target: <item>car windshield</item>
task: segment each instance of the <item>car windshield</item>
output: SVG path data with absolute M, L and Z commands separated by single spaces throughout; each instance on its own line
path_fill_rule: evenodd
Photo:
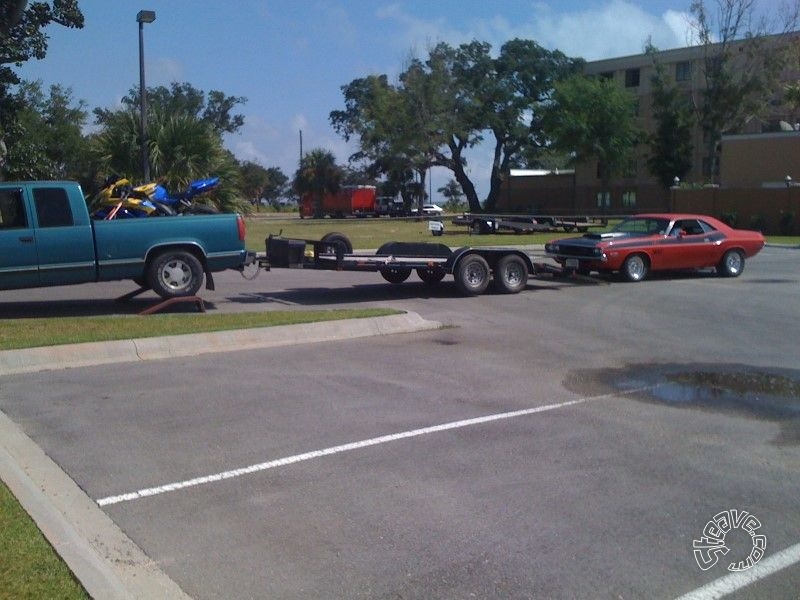
M 651 234 L 665 234 L 670 220 L 664 218 L 644 217 L 632 217 L 624 220 L 613 228 L 611 232 L 646 235 Z

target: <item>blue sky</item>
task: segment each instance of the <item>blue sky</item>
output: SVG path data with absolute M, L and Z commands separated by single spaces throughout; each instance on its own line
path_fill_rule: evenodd
M 495 49 L 514 37 L 533 39 L 543 46 L 590 60 L 640 53 L 649 35 L 659 49 L 685 46 L 689 0 L 633 2 L 622 0 L 559 1 L 503 0 L 492 2 L 469 0 L 238 0 L 227 2 L 204 0 L 79 0 L 86 22 L 82 31 L 50 26 L 48 55 L 43 61 L 29 61 L 18 71 L 23 78 L 72 87 L 73 98 L 85 100 L 90 108 L 117 106 L 121 97 L 139 82 L 137 12 L 143 9 L 156 11 L 156 22 L 144 25 L 146 85 L 167 85 L 174 81 L 187 82 L 207 92 L 213 88 L 248 100 L 239 110 L 247 121 L 241 133 L 227 137 L 226 145 L 239 159 L 254 160 L 266 167 L 278 166 L 291 178 L 298 164 L 300 129 L 305 150 L 320 147 L 332 151 L 343 164 L 353 151 L 330 127 L 328 113 L 343 107 L 341 87 L 358 77 L 384 73 L 394 79 L 412 55 L 425 57 L 430 46 L 441 41 L 455 45 L 475 39 L 491 43 Z M 480 192 L 488 188 L 489 159 L 484 150 L 470 159 L 470 173 Z M 446 172 L 433 173 L 433 193 L 451 178 Z

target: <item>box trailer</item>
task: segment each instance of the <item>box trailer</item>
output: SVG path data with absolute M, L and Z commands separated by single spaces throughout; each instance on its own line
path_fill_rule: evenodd
M 376 214 L 376 186 L 360 185 L 358 186 L 343 186 L 335 193 L 326 193 L 322 195 L 307 193 L 302 196 L 299 205 L 299 214 L 301 218 L 322 218 L 327 216 L 337 218 L 343 218 L 349 216 L 372 216 Z

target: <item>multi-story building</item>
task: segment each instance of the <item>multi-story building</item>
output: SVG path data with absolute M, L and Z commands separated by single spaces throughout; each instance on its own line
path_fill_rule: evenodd
M 622 174 L 613 180 L 609 190 L 602 190 L 597 161 L 576 165 L 573 177 L 557 178 L 572 189 L 559 192 L 559 208 L 547 199 L 548 190 L 552 199 L 552 177 L 545 186 L 539 186 L 535 176 L 523 175 L 511 177 L 498 205 L 502 209 L 514 211 L 528 210 L 532 207 L 548 213 L 568 213 L 575 211 L 590 214 L 616 214 L 669 209 L 670 193 L 650 173 L 647 166 L 648 144 L 641 144 L 635 151 L 635 157 Z M 636 118 L 641 129 L 648 133 L 654 132 L 657 126 L 652 107 L 652 78 L 655 73 L 654 60 L 663 66 L 668 77 L 697 107 L 701 101 L 706 84 L 705 72 L 707 47 L 695 46 L 657 52 L 588 62 L 584 71 L 587 75 L 608 78 L 627 90 L 636 97 Z M 793 130 L 797 116 L 782 101 L 784 86 L 781 82 L 764 116 L 750 118 L 740 130 L 726 133 L 747 134 L 750 139 L 756 134 L 783 131 L 795 138 L 800 152 L 800 136 Z M 682 184 L 726 184 L 719 179 L 726 169 L 720 169 L 720 162 L 725 163 L 725 143 L 723 139 L 721 161 L 712 159 L 710 146 L 702 128 L 697 124 L 693 135 L 692 168 L 682 179 Z M 745 41 L 731 43 L 734 68 L 750 60 Z M 769 164 L 770 144 L 753 143 L 753 158 Z M 749 160 L 741 154 L 749 152 L 747 145 L 738 141 L 731 151 L 737 153 L 737 162 Z M 766 38 L 772 43 L 794 43 L 800 39 L 800 33 L 784 37 Z M 784 72 L 783 82 L 798 80 L 798 71 L 794 69 Z M 775 156 L 786 151 L 785 143 L 780 150 L 775 146 Z M 792 176 L 800 182 L 800 166 L 798 173 Z

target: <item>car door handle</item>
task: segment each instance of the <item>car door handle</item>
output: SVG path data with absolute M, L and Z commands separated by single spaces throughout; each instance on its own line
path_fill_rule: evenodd
M 19 236 L 19 241 L 23 243 L 33 243 L 34 240 L 33 236 Z

